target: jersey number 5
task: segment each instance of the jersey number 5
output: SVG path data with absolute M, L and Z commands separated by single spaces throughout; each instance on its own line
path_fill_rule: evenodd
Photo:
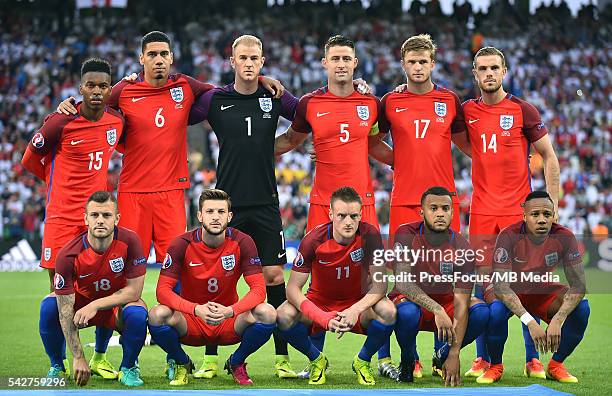
M 348 131 L 349 124 L 343 123 L 341 124 L 340 125 L 340 136 L 339 138 L 340 142 L 345 143 L 349 141 L 350 136 L 349 129 Z

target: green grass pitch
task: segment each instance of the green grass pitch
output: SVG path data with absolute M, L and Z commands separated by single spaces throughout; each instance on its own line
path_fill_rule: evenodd
M 591 317 L 585 338 L 566 363 L 571 372 L 579 378 L 579 384 L 561 384 L 551 381 L 527 379 L 522 376 L 524 361 L 523 342 L 518 319 L 513 318 L 509 326 L 510 335 L 504 353 L 505 374 L 498 386 L 525 386 L 536 383 L 573 394 L 612 394 L 611 365 L 612 348 L 610 340 L 612 333 L 612 294 L 592 294 L 588 296 L 591 306 Z M 49 366 L 38 332 L 39 303 L 48 287 L 48 275 L 42 272 L 29 273 L 0 273 L 0 280 L 0 336 L 0 377 L 44 377 Z M 364 337 L 350 334 L 338 340 L 332 335 L 328 334 L 325 350 L 331 364 L 326 385 L 320 389 L 359 388 L 350 366 L 353 356 L 358 352 Z M 264 347 L 248 359 L 248 370 L 258 388 L 308 388 L 307 382 L 302 380 L 280 380 L 272 375 L 274 350 L 271 339 Z M 169 389 L 168 381 L 162 376 L 165 355 L 158 346 L 144 347 L 139 360 L 146 389 Z M 439 378 L 432 378 L 429 368 L 431 362 L 432 334 L 423 332 L 418 335 L 418 349 L 426 371 L 424 377 L 408 387 L 438 387 L 442 385 Z M 213 380 L 190 380 L 190 384 L 182 389 L 227 389 L 236 387 L 228 374 L 222 373 Z M 155 286 L 159 271 L 150 270 L 145 283 L 144 298 L 150 308 L 155 302 Z M 122 389 L 117 381 L 106 381 L 94 376 L 86 389 Z M 466 371 L 475 353 L 475 346 L 471 345 L 462 351 L 462 371 Z M 290 348 L 291 361 L 297 372 L 305 366 L 307 360 L 298 352 Z M 111 347 L 108 351 L 109 360 L 118 367 L 121 359 L 121 348 Z M 196 364 L 200 364 L 204 349 L 187 347 L 187 351 Z M 377 387 L 392 388 L 404 388 L 389 379 L 377 379 Z M 225 361 L 235 346 L 220 347 L 220 366 Z M 94 342 L 93 328 L 81 332 L 82 343 Z M 602 281 L 602 271 L 588 271 L 589 279 Z M 396 362 L 399 355 L 397 344 L 392 341 L 392 353 Z M 462 386 L 478 386 L 473 379 L 465 379 Z M 84 347 L 87 358 L 91 357 L 94 348 Z M 548 355 L 541 358 L 545 364 L 550 359 Z M 604 274 L 609 275 L 605 281 L 608 285 L 612 274 Z M 241 283 L 241 291 L 245 290 L 245 285 Z M 372 365 L 376 368 L 376 357 Z

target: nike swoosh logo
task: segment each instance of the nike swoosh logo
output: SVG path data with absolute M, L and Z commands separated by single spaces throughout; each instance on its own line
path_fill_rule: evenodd
M 282 252 L 284 253 L 279 253 L 278 256 L 279 259 L 286 255 L 286 252 Z
M 222 111 L 223 111 L 232 107 L 236 105 L 231 104 L 233 105 L 223 106 L 222 104 L 220 108 L 221 110 Z
M 141 100 L 146 99 L 146 97 L 134 98 L 133 96 L 132 101 L 133 102 L 137 102 Z
M 190 261 L 189 266 L 193 267 L 202 265 L 204 263 L 195 263 L 191 262 Z
M 330 114 L 330 112 L 326 112 L 322 113 L 317 112 L 317 117 L 321 117 L 326 115 L 329 114 Z
M 395 109 L 396 113 L 402 112 L 408 110 L 408 108 L 397 108 Z
M 94 273 L 88 273 L 90 274 L 83 275 L 79 275 L 79 278 L 85 278 L 93 274 Z
M 319 260 L 319 263 L 322 264 L 329 264 L 332 262 L 327 261 Z
M 468 120 L 468 123 L 471 124 L 475 122 L 479 121 L 479 119 L 474 119 L 472 120 Z
M 79 140 L 77 141 L 73 140 L 71 141 L 71 145 L 76 145 L 84 141 L 84 138 L 83 140 Z
M 515 258 L 514 261 L 518 263 L 527 263 L 527 260 L 522 260 Z

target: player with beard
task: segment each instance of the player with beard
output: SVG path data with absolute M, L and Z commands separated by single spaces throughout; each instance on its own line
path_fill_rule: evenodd
M 486 251 L 484 260 L 476 262 L 477 272 L 486 274 L 492 272 L 492 255 L 497 234 L 507 226 L 521 220 L 523 216 L 521 205 L 531 190 L 531 178 L 529 166 L 529 156 L 531 145 L 543 158 L 546 187 L 556 209 L 559 195 L 559 164 L 545 126 L 537 109 L 527 102 L 505 92 L 502 83 L 507 73 L 505 58 L 502 52 L 493 47 L 486 47 L 479 50 L 474 57 L 473 74 L 481 93 L 481 98 L 465 101 L 463 109 L 471 144 L 473 193 L 470 214 L 470 240 L 474 248 Z M 527 377 L 545 378 L 544 370 L 527 328 L 522 326 L 526 349 L 526 363 L 524 373 Z M 477 342 L 477 357 L 466 375 L 480 377 L 489 366 L 490 359 L 487 353 L 484 340 L 480 338 Z M 476 296 L 483 299 L 483 286 L 476 285 Z M 492 379 L 479 378 L 479 382 L 486 382 Z
M 180 386 L 188 384 L 188 374 L 192 369 L 192 363 L 180 344 L 196 346 L 208 344 L 219 345 L 232 345 L 240 342 L 238 349 L 228 358 L 225 367 L 239 385 L 251 385 L 252 381 L 247 374 L 245 359 L 267 342 L 276 326 L 276 310 L 265 302 L 266 290 L 260 262 L 254 242 L 248 235 L 228 226 L 232 218 L 230 198 L 223 190 L 209 189 L 202 193 L 199 200 L 198 219 L 203 226 L 175 238 L 168 248 L 157 285 L 157 298 L 160 304 L 150 310 L 149 329 L 154 341 L 167 353 L 176 369 L 169 385 Z M 238 299 L 237 284 L 242 275 L 251 290 L 243 297 Z M 173 289 L 181 281 L 181 290 L 179 295 Z

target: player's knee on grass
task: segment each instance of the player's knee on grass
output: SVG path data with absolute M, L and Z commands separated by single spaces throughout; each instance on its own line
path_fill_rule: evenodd
M 271 265 L 269 266 L 263 266 L 262 269 L 266 285 L 267 286 L 272 286 L 282 284 L 285 282 L 284 275 L 283 267 L 279 265 Z
M 277 313 L 273 306 L 267 303 L 261 303 L 256 306 L 252 311 L 252 313 L 256 321 L 261 323 L 268 324 L 272 324 L 276 322 L 277 318 Z
M 396 322 L 397 316 L 397 311 L 395 305 L 388 299 L 384 298 L 374 305 L 374 311 L 378 317 L 375 319 L 385 325 L 392 325 Z
M 287 330 L 293 326 L 296 322 L 299 312 L 289 301 L 285 301 L 282 305 L 278 307 L 276 311 L 276 315 L 277 325 L 279 329 L 283 331 Z
M 173 314 L 173 311 L 169 307 L 160 304 L 153 307 L 149 312 L 149 316 L 148 321 L 150 326 L 156 326 L 169 325 Z

